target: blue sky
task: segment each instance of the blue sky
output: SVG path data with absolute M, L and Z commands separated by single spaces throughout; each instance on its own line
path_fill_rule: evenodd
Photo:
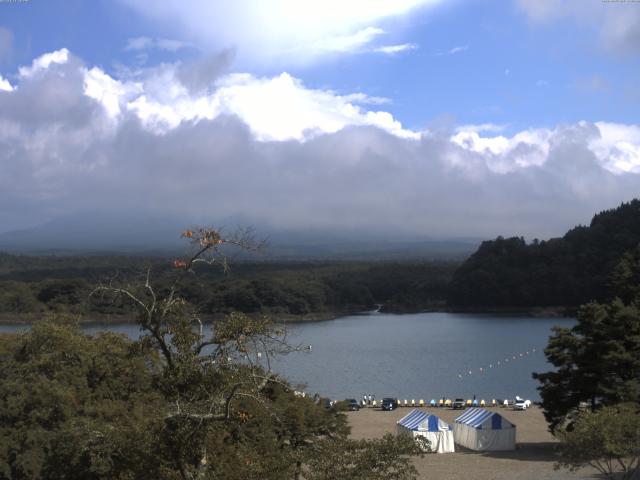
M 374 53 L 353 53 L 326 56 L 304 65 L 286 59 L 267 64 L 252 61 L 239 50 L 231 70 L 247 71 L 259 75 L 274 75 L 287 71 L 310 87 L 331 89 L 341 92 L 359 91 L 393 100 L 387 109 L 408 127 L 419 129 L 445 119 L 462 124 L 492 123 L 511 125 L 514 129 L 584 120 L 634 123 L 640 104 L 640 64 L 637 56 L 604 49 L 596 27 L 569 17 L 542 23 L 532 22 L 525 9 L 516 3 L 485 0 L 459 0 L 430 7 L 418 7 L 408 14 L 383 18 L 376 23 L 386 29 L 379 43 L 416 45 L 415 49 L 393 55 Z M 1 23 L 13 33 L 13 52 L 4 58 L 1 69 L 6 77 L 41 54 L 65 47 L 88 63 L 101 66 L 107 72 L 114 73 L 118 64 L 129 65 L 135 62 L 135 51 L 125 51 L 128 40 L 135 37 L 166 38 L 192 43 L 193 47 L 171 52 L 155 49 L 146 63 L 169 62 L 206 54 L 232 45 L 232 40 L 217 45 L 198 41 L 187 29 L 167 20 L 157 22 L 125 4 L 105 0 L 94 1 L 32 0 L 28 2 L 0 5 Z M 599 10 L 638 11 L 640 6 L 596 3 Z
M 174 208 L 179 216 L 189 209 L 194 219 L 243 214 L 283 227 L 373 225 L 382 211 L 398 231 L 446 235 L 514 233 L 552 235 L 587 219 L 596 210 L 613 206 L 637 192 L 640 163 L 640 3 L 591 0 L 395 0 L 273 0 L 269 1 L 141 0 L 32 0 L 0 3 L 0 117 L 1 169 L 6 187 L 0 198 L 0 217 L 6 230 L 43 221 L 80 208 L 123 208 L 110 200 L 115 195 L 137 202 L 141 211 Z M 219 136 L 230 150 L 216 147 L 215 169 L 235 178 L 238 162 L 252 166 L 236 182 L 259 183 L 261 195 L 192 210 L 186 197 L 189 189 L 206 189 L 196 181 L 180 190 L 169 186 L 172 172 L 186 161 L 166 153 L 186 139 L 194 144 L 193 182 L 210 166 L 208 138 Z M 147 153 L 160 152 L 153 166 L 153 182 L 142 172 L 149 167 L 143 153 L 112 157 L 128 142 L 147 142 Z M 111 182 L 125 166 L 155 201 L 142 201 L 134 187 Z M 339 190 L 333 175 L 353 181 Z M 86 202 L 87 188 L 94 192 L 95 202 Z M 304 202 L 290 201 L 305 192 Z M 484 220 L 467 221 L 483 212 Z

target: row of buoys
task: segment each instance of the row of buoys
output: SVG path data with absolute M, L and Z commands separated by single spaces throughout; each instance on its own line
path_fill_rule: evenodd
M 536 348 L 534 347 L 529 351 L 521 352 L 516 355 L 512 355 L 504 358 L 504 360 L 499 360 L 496 362 L 488 364 L 488 369 L 491 369 L 506 365 L 511 361 L 511 362 L 527 356 L 536 352 Z M 462 378 L 465 376 L 472 376 L 475 370 L 469 370 L 465 373 L 459 373 L 457 378 Z M 477 371 L 480 375 L 487 371 L 487 367 L 477 367 Z
M 414 398 L 410 400 L 406 399 L 403 400 L 397 399 L 397 407 L 423 407 L 427 406 L 436 407 L 451 407 L 453 402 L 451 399 L 438 399 L 440 400 L 431 399 L 427 404 L 424 399 L 419 399 L 417 402 Z M 497 400 L 493 399 L 489 402 L 487 402 L 483 399 L 479 400 L 475 399 L 467 399 L 464 404 L 468 407 L 475 407 L 498 406 Z M 378 402 L 376 400 L 372 400 L 371 404 L 363 401 L 362 406 L 370 405 L 374 407 L 378 406 Z
M 487 402 L 483 399 L 478 400 L 474 398 L 475 399 L 467 399 L 464 404 L 468 407 L 476 407 L 497 406 L 498 404 L 497 400 L 493 399 L 489 402 Z M 453 403 L 451 399 L 442 399 L 436 400 L 432 398 L 428 404 L 432 407 L 451 407 Z

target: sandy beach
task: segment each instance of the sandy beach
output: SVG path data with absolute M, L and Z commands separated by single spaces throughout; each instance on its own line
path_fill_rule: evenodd
M 421 478 L 485 480 L 534 480 L 557 479 L 568 480 L 597 478 L 595 470 L 587 469 L 574 473 L 564 469 L 554 470 L 557 441 L 549 432 L 540 408 L 535 406 L 525 411 L 515 411 L 504 407 L 495 409 L 517 427 L 517 447 L 516 451 L 500 452 L 476 452 L 456 446 L 456 452 L 447 454 L 429 454 L 414 460 Z M 395 433 L 395 423 L 412 409 L 402 407 L 388 413 L 377 408 L 366 408 L 356 412 L 348 412 L 349 422 L 352 428 L 352 437 L 358 439 L 379 437 L 387 433 Z M 451 423 L 462 412 L 444 408 L 425 408 L 440 417 L 444 421 Z

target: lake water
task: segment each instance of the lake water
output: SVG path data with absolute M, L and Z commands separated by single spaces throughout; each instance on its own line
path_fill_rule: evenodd
M 345 317 L 329 321 L 288 325 L 289 340 L 295 344 L 312 345 L 311 350 L 293 353 L 276 361 L 274 369 L 296 384 L 306 382 L 306 391 L 337 399 L 350 397 L 361 399 L 364 394 L 372 394 L 378 399 L 387 396 L 428 401 L 432 398 L 454 397 L 493 399 L 512 398 L 516 395 L 538 401 L 537 382 L 530 377 L 533 371 L 542 372 L 551 369 L 543 354 L 553 325 L 569 327 L 575 323 L 573 319 L 439 313 L 426 313 L 401 315 L 372 313 Z M 137 325 L 109 325 L 110 330 L 121 332 L 135 338 L 140 334 Z M 0 331 L 13 331 L 28 327 L 1 325 Z M 85 329 L 91 333 L 106 327 L 92 324 Z

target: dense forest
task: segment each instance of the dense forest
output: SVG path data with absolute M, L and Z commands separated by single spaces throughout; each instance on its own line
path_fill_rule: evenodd
M 528 243 L 522 238 L 504 238 L 483 242 L 479 248 L 455 273 L 449 286 L 448 304 L 453 307 L 518 307 L 522 308 L 552 306 L 574 307 L 590 301 L 607 301 L 612 295 L 611 277 L 624 274 L 624 256 L 630 254 L 640 243 L 640 200 L 635 199 L 614 209 L 601 212 L 594 216 L 589 226 L 579 226 L 567 232 L 563 237 Z
M 236 311 L 315 319 L 371 309 L 381 303 L 384 311 L 403 313 L 433 309 L 472 310 L 499 309 L 528 310 L 534 307 L 561 307 L 570 309 L 591 301 L 608 301 L 612 296 L 612 283 L 618 277 L 624 279 L 626 266 L 640 243 L 640 200 L 634 200 L 594 216 L 589 226 L 577 226 L 560 238 L 527 243 L 522 237 L 504 238 L 483 242 L 477 251 L 462 264 L 452 261 L 324 261 L 235 261 L 231 270 L 226 272 L 205 265 L 181 284 L 180 294 L 203 314 L 218 314 Z M 119 282 L 132 283 L 141 280 L 149 268 L 160 286 L 172 282 L 172 259 L 160 257 L 107 256 L 31 256 L 0 254 L 0 320 L 28 320 L 39 319 L 46 312 L 79 314 L 86 319 L 99 319 L 109 316 L 131 316 L 130 306 L 120 303 L 106 302 L 90 294 L 95 287 L 115 279 Z
M 320 316 L 371 309 L 381 303 L 387 311 L 402 312 L 444 307 L 447 285 L 458 263 L 453 262 L 235 262 L 229 272 L 223 273 L 220 269 L 204 266 L 181 284 L 181 294 L 204 315 L 232 312 L 279 314 L 316 318 Z M 163 258 L 119 257 L 39 257 L 2 254 L 0 258 L 0 315 L 6 319 L 26 319 L 37 318 L 46 312 L 78 314 L 88 318 L 99 318 L 106 315 L 129 315 L 130 305 L 103 301 L 89 295 L 95 286 L 115 278 L 120 282 L 134 282 L 142 278 L 149 267 L 160 286 L 169 284 L 172 280 L 171 260 Z
M 123 277 L 96 288 L 103 298 L 127 303 L 133 318 L 140 326 L 141 336 L 135 340 L 106 330 L 94 336 L 84 334 L 74 315 L 59 314 L 35 323 L 25 334 L 0 334 L 0 480 L 63 479 L 82 480 L 150 478 L 172 480 L 224 479 L 233 480 L 267 479 L 318 480 L 416 480 L 417 471 L 410 457 L 421 456 L 430 443 L 419 445 L 408 436 L 386 436 L 370 440 L 352 440 L 343 402 L 328 407 L 320 396 L 299 396 L 286 381 L 271 370 L 271 358 L 299 350 L 287 342 L 286 331 L 266 318 L 235 313 L 205 322 L 191 302 L 181 296 L 183 282 L 192 283 L 200 262 L 219 265 L 218 245 L 227 242 L 217 231 L 209 229 L 190 235 L 199 246 L 193 254 L 173 261 L 171 274 L 164 272 L 162 282 L 157 283 L 151 272 L 141 278 Z M 240 248 L 250 249 L 249 242 L 240 242 Z M 204 329 L 204 323 L 216 328 Z

